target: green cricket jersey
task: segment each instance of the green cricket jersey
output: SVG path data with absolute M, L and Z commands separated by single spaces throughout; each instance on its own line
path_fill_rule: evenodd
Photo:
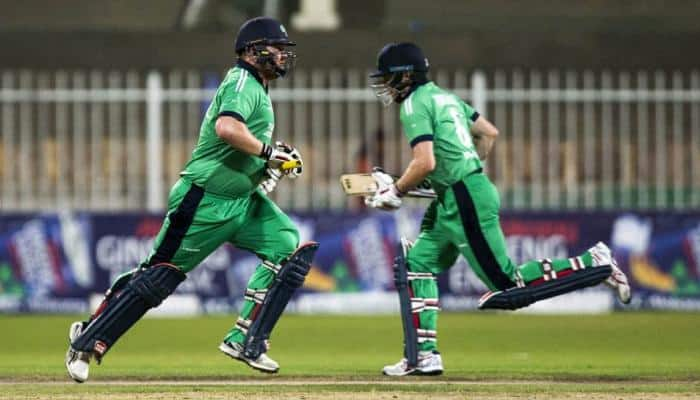
M 434 154 L 436 161 L 436 167 L 427 177 L 438 194 L 442 194 L 450 186 L 482 166 L 470 133 L 470 127 L 479 115 L 475 110 L 455 95 L 439 87 L 432 82 L 428 82 L 415 89 L 401 104 L 400 119 L 405 133 L 412 147 L 421 141 L 432 140 Z
M 229 197 L 239 197 L 249 195 L 264 178 L 263 174 L 266 166 L 265 161 L 257 156 L 249 155 L 233 148 L 216 134 L 215 125 L 218 117 L 224 115 L 233 117 L 246 124 L 251 133 L 264 143 L 270 144 L 274 123 L 272 104 L 266 88 L 254 67 L 240 60 L 226 75 L 208 109 L 201 125 L 198 142 L 181 175 L 213 194 Z

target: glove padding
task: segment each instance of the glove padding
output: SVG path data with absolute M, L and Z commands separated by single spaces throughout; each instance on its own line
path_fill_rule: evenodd
M 295 179 L 301 175 L 303 171 L 302 170 L 303 161 L 301 157 L 300 153 L 297 149 L 290 145 L 284 142 L 280 141 L 276 141 L 275 146 L 275 150 L 279 151 L 289 156 L 294 160 L 298 160 L 302 165 L 299 166 L 286 171 L 283 171 L 285 175 L 292 179 Z
M 265 160 L 268 167 L 274 169 L 280 170 L 282 165 L 286 162 L 294 160 L 290 152 L 285 151 L 276 145 L 274 147 L 268 144 L 263 143 L 263 147 L 261 152 L 259 156 Z
M 299 177 L 302 173 L 302 165 L 288 170 L 282 170 L 281 167 L 284 162 L 296 160 L 303 164 L 300 153 L 296 148 L 281 141 L 276 141 L 274 148 L 268 145 L 263 147 L 263 152 L 262 157 L 267 159 L 267 168 L 265 172 L 268 178 L 261 182 L 259 186 L 262 191 L 267 194 L 271 193 L 275 189 L 277 184 L 282 177 L 287 176 L 291 179 Z
M 283 177 L 283 173 L 278 169 L 268 167 L 265 172 L 267 179 L 263 180 L 259 185 L 259 187 L 263 193 L 268 194 L 274 191 L 279 180 Z
M 401 207 L 402 202 L 401 198 L 402 194 L 395 186 L 393 177 L 381 171 L 376 170 L 371 174 L 377 183 L 378 187 L 373 196 L 365 197 L 365 204 L 369 207 L 385 210 L 395 210 Z

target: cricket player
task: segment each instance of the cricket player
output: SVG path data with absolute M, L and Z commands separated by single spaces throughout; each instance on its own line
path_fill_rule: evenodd
M 618 268 L 609 248 L 601 241 L 580 256 L 567 259 L 530 261 L 522 265 L 515 265 L 506 253 L 506 244 L 499 222 L 499 196 L 495 187 L 483 172 L 482 162 L 488 154 L 499 132 L 492 124 L 457 96 L 439 87 L 428 79 L 429 62 L 419 47 L 411 43 L 391 43 L 382 48 L 378 55 L 377 70 L 370 75 L 377 95 L 386 107 L 394 102 L 400 103 L 400 120 L 414 156 L 399 179 L 395 179 L 379 170 L 373 174 L 380 186 L 373 195 L 366 198 L 367 206 L 387 210 L 396 210 L 402 205 L 402 195 L 427 178 L 438 196 L 427 209 L 417 238 L 412 246 L 406 242 L 406 257 L 399 257 L 395 266 L 396 284 L 402 304 L 402 316 L 404 324 L 404 358 L 396 364 L 385 366 L 382 373 L 393 376 L 442 374 L 443 366 L 437 345 L 438 288 L 435 276 L 451 267 L 459 254 L 463 255 L 476 274 L 490 290 L 480 301 L 480 308 L 516 309 L 542 299 L 603 282 L 609 285 L 624 304 L 630 302 L 630 288 L 625 274 Z
M 219 346 L 221 352 L 262 372 L 277 372 L 280 365 L 267 355 L 268 341 L 271 332 L 293 292 L 303 283 L 318 244 L 310 243 L 299 248 L 299 234 L 291 219 L 266 196 L 283 176 L 294 178 L 301 174 L 302 158 L 295 148 L 281 142 L 273 143 L 274 116 L 268 88 L 270 82 L 291 72 L 296 57 L 284 26 L 273 18 L 260 17 L 244 22 L 234 43 L 238 61 L 223 79 L 204 117 L 195 149 L 170 192 L 167 214 L 150 254 L 139 267 L 118 277 L 106 294 L 102 304 L 88 320 L 72 323 L 69 333 L 70 344 L 66 357 L 67 372 L 77 383 L 88 379 L 89 361 L 94 357 L 98 363 L 115 342 L 149 309 L 158 305 L 176 289 L 190 271 L 222 244 L 226 242 L 256 254 L 262 260 L 249 281 L 240 316 Z M 295 168 L 283 169 L 290 161 Z

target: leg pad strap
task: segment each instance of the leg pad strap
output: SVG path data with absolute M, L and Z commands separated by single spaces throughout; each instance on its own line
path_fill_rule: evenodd
M 394 282 L 398 293 L 404 338 L 404 356 L 407 361 L 408 367 L 413 368 L 417 366 L 418 358 L 418 338 L 417 325 L 414 319 L 411 299 L 413 295 L 409 282 L 409 276 L 407 258 L 408 249 L 411 247 L 411 243 L 405 238 L 401 238 L 401 242 L 398 255 L 395 259 L 394 266 Z
M 311 267 L 312 260 L 320 244 L 313 242 L 309 242 L 299 247 L 294 253 L 281 263 L 279 268 L 271 268 L 277 271 L 277 275 L 271 286 L 267 290 L 261 303 L 254 310 L 251 318 L 252 320 L 246 334 L 244 356 L 254 360 L 258 358 L 260 354 L 266 351 L 266 342 L 269 338 L 272 330 L 283 312 L 295 291 L 301 287 Z M 251 297 L 255 300 L 255 293 Z
M 71 345 L 76 350 L 86 352 L 92 352 L 98 360 L 110 349 L 123 334 L 151 308 L 158 306 L 165 298 L 169 296 L 187 276 L 177 268 L 169 264 L 158 264 L 139 270 L 132 275 L 121 291 L 111 293 L 103 310 L 89 324 L 85 330 Z

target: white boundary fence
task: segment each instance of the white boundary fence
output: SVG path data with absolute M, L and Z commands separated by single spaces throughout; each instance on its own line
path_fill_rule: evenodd
M 504 209 L 683 209 L 700 207 L 700 72 L 496 71 L 492 72 L 436 71 L 432 78 L 468 101 L 499 127 L 501 135 L 486 168 L 501 192 Z M 150 72 L 146 73 L 107 71 L 49 72 L 25 71 L 0 71 L 0 210 L 4 212 L 65 209 L 98 210 L 163 210 L 168 191 L 196 143 L 200 122 L 220 75 L 191 71 Z M 378 164 L 397 173 L 409 160 L 410 150 L 400 130 L 397 107 L 383 108 L 366 87 L 366 70 L 298 70 L 291 78 L 275 82 L 271 91 L 276 117 L 275 136 L 299 147 L 308 166 L 299 181 L 282 183 L 274 195 L 281 207 L 299 210 L 342 209 L 358 205 L 344 197 L 336 180 L 340 174 Z

